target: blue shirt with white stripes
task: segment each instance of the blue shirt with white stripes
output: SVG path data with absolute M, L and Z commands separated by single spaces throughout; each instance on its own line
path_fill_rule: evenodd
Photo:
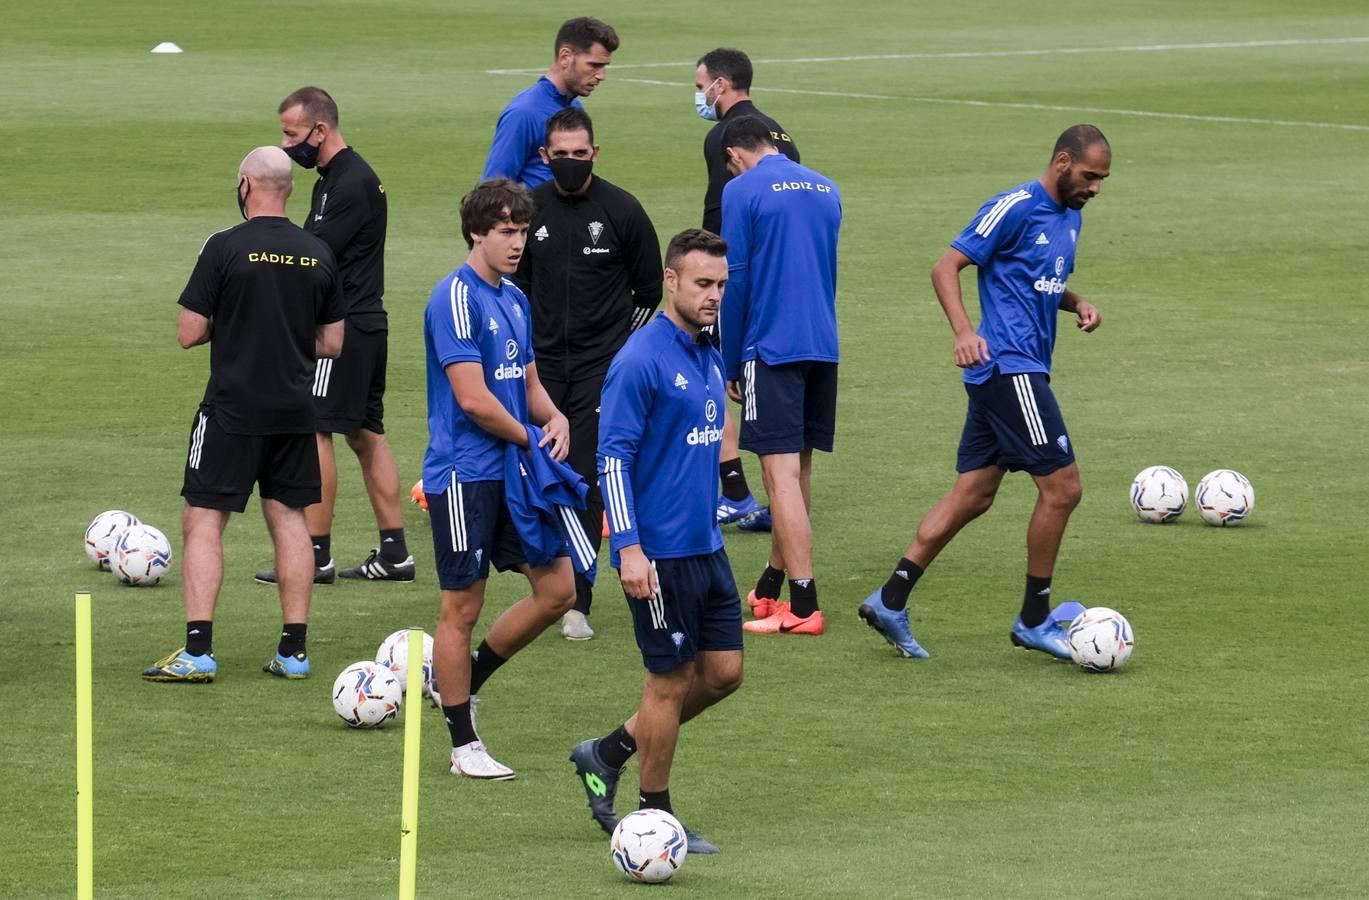
M 778 153 L 762 157 L 754 168 L 728 181 L 722 193 L 722 236 L 728 244 L 729 279 L 722 304 L 720 328 L 725 371 L 730 381 L 739 378 L 742 363 L 759 357 L 769 365 L 803 361 L 839 361 L 836 313 L 836 255 L 842 212 L 840 195 L 835 185 L 824 176 Z
M 499 117 L 481 180 L 502 176 L 521 182 L 530 189 L 552 179 L 551 171 L 538 152 L 545 139 L 546 122 L 552 115 L 570 106 L 583 108 L 579 99 L 561 94 L 549 78 L 543 76 L 534 84 L 514 96 Z
M 620 566 L 619 550 L 638 543 L 648 559 L 677 558 L 708 554 L 722 548 L 722 536 L 716 520 L 719 463 L 725 393 L 720 354 L 707 339 L 694 340 L 662 313 L 632 335 L 610 365 L 602 392 L 597 467 L 610 530 L 611 566 Z
M 487 388 L 518 422 L 529 422 L 525 370 L 534 361 L 528 300 L 508 278 L 495 287 L 484 281 L 467 263 L 438 282 L 432 293 L 425 312 L 424 338 L 426 355 L 429 443 L 425 454 L 422 477 L 425 489 L 436 494 L 455 482 L 504 480 L 504 441 L 481 429 L 460 407 L 445 368 L 461 361 L 481 364 Z
M 971 259 L 978 268 L 978 287 L 981 309 L 978 333 L 988 344 L 991 362 L 964 369 L 963 381 L 980 385 L 990 378 L 996 365 L 1001 373 L 1050 372 L 1059 305 L 1074 264 L 1076 247 L 1081 227 L 1081 213 L 1054 201 L 1039 181 L 1032 181 L 1000 194 L 985 203 L 968 226 L 950 245 Z

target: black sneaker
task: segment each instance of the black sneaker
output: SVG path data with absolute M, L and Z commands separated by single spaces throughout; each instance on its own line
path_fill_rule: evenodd
M 331 558 L 326 566 L 316 568 L 313 581 L 314 584 L 334 584 L 336 577 L 336 571 L 334 562 Z M 278 579 L 275 570 L 269 570 L 255 574 L 255 580 L 260 583 L 267 584 L 278 584 Z
M 588 739 L 576 745 L 571 752 L 569 759 L 575 764 L 577 778 L 585 790 L 592 817 L 607 834 L 612 835 L 619 821 L 613 806 L 622 770 L 615 770 L 603 763 L 595 749 L 596 739 Z
M 415 576 L 415 563 L 411 555 L 400 563 L 388 562 L 380 555 L 380 550 L 376 547 L 362 564 L 349 569 L 342 570 L 338 573 L 342 578 L 387 581 L 412 582 Z
M 720 853 L 719 848 L 711 842 L 681 823 L 687 839 L 687 854 L 711 855 Z

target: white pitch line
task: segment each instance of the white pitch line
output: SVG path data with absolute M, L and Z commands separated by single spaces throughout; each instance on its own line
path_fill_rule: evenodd
M 1241 41 L 1129 45 L 1125 46 L 1028 49 L 993 51 L 928 52 L 867 55 L 757 59 L 753 63 L 769 64 L 954 59 L 1020 57 L 1109 53 L 1134 53 L 1188 51 L 1369 44 L 1369 35 L 1333 38 L 1279 39 Z M 696 61 L 614 64 L 612 70 L 664 68 L 694 68 Z M 529 69 L 497 69 L 485 70 L 490 75 L 541 74 L 545 68 Z
M 763 92 L 847 98 L 980 107 L 1075 112 L 1220 123 L 1315 128 L 1369 133 L 1369 125 L 1195 114 L 1127 109 L 1000 101 L 987 101 L 967 99 L 889 95 L 865 93 L 782 88 L 766 86 Z M 683 83 L 650 79 L 618 78 L 619 82 L 660 86 L 680 89 Z

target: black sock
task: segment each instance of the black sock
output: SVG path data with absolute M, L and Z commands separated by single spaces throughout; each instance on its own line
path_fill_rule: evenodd
M 665 791 L 651 792 L 643 790 L 639 791 L 639 809 L 658 809 L 673 814 L 668 787 Z
M 814 578 L 789 580 L 789 589 L 792 615 L 801 618 L 806 618 L 818 610 L 818 603 L 816 587 Z
M 212 621 L 206 620 L 195 620 L 186 622 L 186 637 L 185 648 L 188 655 L 195 656 L 201 656 L 212 652 Z
M 758 580 L 754 593 L 758 599 L 768 599 L 775 600 L 779 598 L 784 581 L 784 570 L 775 569 L 768 565 Z
M 1047 620 L 1050 612 L 1050 606 L 1051 578 L 1039 578 L 1028 574 L 1026 578 L 1026 586 L 1020 616 L 1025 626 L 1032 629 Z
M 482 641 L 477 650 L 472 657 L 470 691 L 472 695 L 478 694 L 479 690 L 493 673 L 508 660 L 492 650 L 486 642 Z
M 734 502 L 744 500 L 750 493 L 740 457 L 730 460 L 722 461 L 719 466 L 722 491 L 724 497 Z
M 601 738 L 596 742 L 595 749 L 600 759 L 608 766 L 614 769 L 621 770 L 637 749 L 636 741 L 625 729 L 625 723 L 611 733 Z
M 331 534 L 323 534 L 325 535 L 311 536 L 313 547 L 315 568 L 324 568 L 331 560 Z
M 479 739 L 470 720 L 470 700 L 460 704 L 442 707 L 444 716 L 449 729 L 453 747 L 463 746 Z
M 923 568 L 906 558 L 901 558 L 893 573 L 882 588 L 881 596 L 884 606 L 893 611 L 905 610 L 910 592 L 924 572 Z
M 307 623 L 287 623 L 283 626 L 277 650 L 278 654 L 285 657 L 290 657 L 305 651 Z
M 395 529 L 380 530 L 380 556 L 384 561 L 396 563 L 403 563 L 409 556 L 407 549 L 403 527 Z

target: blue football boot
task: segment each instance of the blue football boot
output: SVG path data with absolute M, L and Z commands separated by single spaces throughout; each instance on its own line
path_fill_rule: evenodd
M 718 526 L 731 524 L 746 516 L 759 510 L 760 507 L 753 494 L 748 493 L 746 497 L 739 501 L 733 501 L 724 496 L 720 496 L 716 510 L 716 515 Z
M 755 533 L 772 533 L 773 525 L 770 507 L 766 506 L 758 509 L 742 517 L 736 521 L 736 526 L 739 531 Z
M 911 632 L 907 610 L 894 611 L 887 608 L 882 601 L 882 588 L 875 590 L 859 607 L 858 614 L 867 624 L 885 638 L 903 657 L 922 659 L 929 658 L 930 654 L 918 643 Z
M 286 679 L 295 680 L 307 678 L 310 672 L 310 665 L 306 654 L 302 651 L 287 657 L 277 652 L 271 660 L 263 666 L 263 671 L 269 674 Z
M 1010 638 L 1013 644 L 1024 649 L 1043 651 L 1063 661 L 1071 661 L 1067 635 L 1068 625 L 1048 616 L 1046 620 L 1034 628 L 1026 628 L 1020 616 L 1015 619 L 1010 632 Z
M 153 682 L 210 683 L 215 679 L 217 665 L 212 653 L 195 656 L 189 655 L 184 648 L 180 648 L 144 671 L 142 677 Z

